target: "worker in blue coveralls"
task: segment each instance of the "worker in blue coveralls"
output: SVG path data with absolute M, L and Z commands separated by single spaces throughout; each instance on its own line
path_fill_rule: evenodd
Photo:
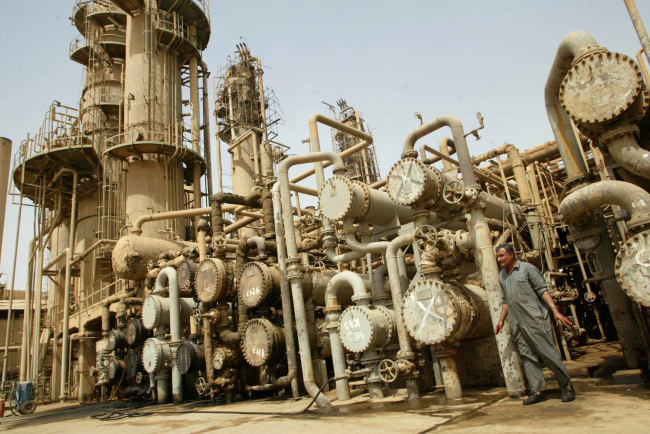
M 575 390 L 566 368 L 554 343 L 548 310 L 551 310 L 558 325 L 572 326 L 571 322 L 561 314 L 549 293 L 546 283 L 540 271 L 533 265 L 516 259 L 514 248 L 511 244 L 500 244 L 496 249 L 497 260 L 502 268 L 499 278 L 503 293 L 503 303 L 501 315 L 495 330 L 496 335 L 501 332 L 505 319 L 509 315 L 510 330 L 521 357 L 526 377 L 532 390 L 529 396 L 523 402 L 524 406 L 534 404 L 547 400 L 542 392 L 547 388 L 539 359 L 543 360 L 547 367 L 553 371 L 562 390 L 562 402 L 569 402 L 575 400 Z

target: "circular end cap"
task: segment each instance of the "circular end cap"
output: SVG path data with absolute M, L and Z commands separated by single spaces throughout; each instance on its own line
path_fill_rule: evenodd
M 126 370 L 125 375 L 128 381 L 132 381 L 136 379 L 137 374 L 141 371 L 142 367 L 141 358 L 136 352 L 132 352 L 127 355 L 125 363 L 125 368 Z
M 343 346 L 348 350 L 356 353 L 366 351 L 370 346 L 374 337 L 374 328 L 371 319 L 365 309 L 359 306 L 350 306 L 342 313 L 340 318 L 339 333 Z
M 618 252 L 615 263 L 616 277 L 621 287 L 632 299 L 646 307 L 650 307 L 650 231 L 644 231 L 628 239 Z
M 198 368 L 197 357 L 197 351 L 194 344 L 190 342 L 184 341 L 178 346 L 176 356 L 176 360 L 177 366 L 181 374 L 184 375 L 194 369 Z
M 419 200 L 426 194 L 427 186 L 427 169 L 425 165 L 417 159 L 411 158 L 399 160 L 391 169 L 388 176 L 387 187 L 387 191 L 390 197 L 395 203 L 406 206 L 411 205 Z
M 255 367 L 263 366 L 275 361 L 282 352 L 281 348 L 284 338 L 282 330 L 275 326 L 268 320 L 262 318 L 258 318 L 249 321 L 246 326 L 242 337 L 241 346 L 243 355 L 248 364 Z
M 610 121 L 623 114 L 636 100 L 643 90 L 643 80 L 639 66 L 629 57 L 619 53 L 608 53 L 589 56 L 574 65 L 564 79 L 560 91 L 560 100 L 573 120 L 580 123 L 601 123 Z
M 163 364 L 163 355 L 162 342 L 155 338 L 149 338 L 144 344 L 143 349 L 143 353 L 142 358 L 144 369 L 150 374 L 158 372 L 162 368 Z
M 420 344 L 431 345 L 442 342 L 452 334 L 456 321 L 457 313 L 452 300 L 448 293 L 447 285 L 437 280 L 422 280 L 409 287 L 404 297 L 403 320 L 408 333 Z
M 241 300 L 248 308 L 255 308 L 261 305 L 268 297 L 272 288 L 272 279 L 271 274 L 267 265 L 259 262 L 249 262 L 243 269 L 239 284 L 239 292 Z
M 145 299 L 142 309 L 142 320 L 144 327 L 148 329 L 152 329 L 156 327 L 161 323 L 162 315 L 162 306 L 158 296 L 152 295 Z
M 98 340 L 95 345 L 95 350 L 98 355 L 107 350 L 108 344 L 108 339 L 104 338 L 99 340 Z
M 142 342 L 147 334 L 147 332 L 145 328 L 141 318 L 133 317 L 128 320 L 126 330 L 126 341 L 129 346 L 135 346 Z
M 111 330 L 108 335 L 108 342 L 107 349 L 110 351 L 114 351 L 118 349 L 124 348 L 127 346 L 126 335 L 124 332 L 117 330 Z
M 230 348 L 223 346 L 217 346 L 213 351 L 213 359 L 212 361 L 214 370 L 220 370 L 226 367 L 232 366 L 237 362 L 236 357 L 234 353 Z
M 109 362 L 108 369 L 108 378 L 111 383 L 114 383 L 118 381 L 121 377 L 123 372 L 123 368 L 121 364 L 116 360 L 112 360 Z
M 189 260 L 185 260 L 178 266 L 177 271 L 177 277 L 179 289 L 184 292 L 188 292 L 193 290 L 195 280 L 196 276 L 196 272 L 198 265 L 193 261 Z
M 349 212 L 355 199 L 352 183 L 346 178 L 339 176 L 334 176 L 326 181 L 319 195 L 320 208 L 324 216 L 331 220 L 336 221 L 342 220 Z
M 196 292 L 198 300 L 205 303 L 220 301 L 225 299 L 229 295 L 229 291 L 232 285 L 231 277 L 227 271 L 226 266 L 222 260 L 215 258 L 207 258 L 200 263 L 196 277 Z

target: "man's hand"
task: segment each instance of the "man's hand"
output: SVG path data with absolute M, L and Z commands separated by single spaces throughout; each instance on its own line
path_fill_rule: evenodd
M 556 324 L 559 325 L 563 325 L 570 328 L 573 327 L 573 323 L 566 317 L 563 315 L 557 310 L 556 309 L 553 313 L 555 318 Z
M 495 334 L 499 334 L 503 328 L 504 323 L 502 322 L 504 321 L 499 321 L 496 326 L 495 333 Z

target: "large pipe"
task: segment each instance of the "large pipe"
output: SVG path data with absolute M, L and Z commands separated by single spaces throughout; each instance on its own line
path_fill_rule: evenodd
M 293 398 L 298 398 L 299 394 L 297 376 L 297 357 L 294 337 L 293 326 L 294 322 L 291 301 L 291 290 L 287 275 L 287 269 L 286 262 L 287 258 L 284 231 L 282 223 L 282 209 L 279 188 L 280 184 L 276 183 L 273 187 L 272 194 L 274 218 L 275 230 L 277 245 L 277 255 L 280 277 L 282 312 L 285 329 L 285 342 L 287 357 L 288 372 L 287 376 L 277 379 L 276 384 L 284 386 L 289 381 L 291 385 Z
M 650 153 L 646 150 L 640 147 L 635 137 L 633 132 L 628 132 L 614 137 L 607 141 L 606 146 L 612 158 L 624 169 L 631 174 L 648 179 L 650 179 Z
M 0 260 L 1 258 L 2 246 L 6 205 L 10 169 L 12 146 L 12 141 L 4 137 L 0 137 Z
M 170 347 L 172 347 L 172 397 L 175 404 L 182 403 L 183 399 L 183 393 L 182 376 L 179 370 L 175 348 L 182 342 L 181 323 L 181 315 L 180 292 L 178 286 L 177 271 L 171 267 L 167 267 L 160 271 L 156 280 L 156 287 L 155 292 L 163 292 L 169 287 L 170 328 L 171 338 Z
M 334 174 L 344 174 L 344 164 L 341 156 L 331 152 L 316 152 L 314 153 L 292 156 L 284 160 L 280 166 L 279 175 L 279 188 L 282 211 L 282 218 L 284 226 L 287 254 L 287 276 L 290 282 L 294 304 L 304 383 L 309 394 L 315 399 L 319 407 L 331 410 L 333 405 L 321 394 L 314 380 L 314 376 L 304 300 L 302 289 L 303 274 L 297 245 L 290 193 L 288 170 L 294 165 L 327 160 L 335 163 Z
M 571 120 L 561 105 L 559 97 L 559 92 L 562 81 L 570 69 L 574 59 L 590 49 L 598 46 L 596 40 L 588 33 L 581 31 L 574 31 L 565 36 L 558 48 L 556 56 L 545 86 L 545 101 L 548 118 L 561 155 L 564 163 L 568 179 L 583 175 L 588 171 L 582 155 L 580 141 L 576 138 Z
M 629 14 L 634 26 L 641 44 L 645 53 L 647 59 L 650 59 L 650 39 L 644 25 L 634 0 L 624 0 Z

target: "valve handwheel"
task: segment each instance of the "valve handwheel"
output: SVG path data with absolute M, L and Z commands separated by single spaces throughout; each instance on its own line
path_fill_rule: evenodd
M 221 232 L 213 235 L 212 243 L 216 246 L 225 246 L 227 243 L 227 234 L 223 232 Z
M 393 360 L 385 359 L 380 362 L 378 367 L 379 375 L 383 381 L 387 383 L 391 383 L 396 380 L 399 372 L 397 365 Z
M 196 308 L 198 309 L 194 309 L 192 316 L 193 320 L 197 325 L 201 323 L 201 313 L 200 309 Z
M 438 242 L 438 234 L 437 230 L 433 226 L 427 225 L 422 225 L 415 230 L 414 235 L 415 246 L 421 251 L 426 251 L 425 247 L 427 244 L 434 245 Z
M 314 265 L 315 273 L 316 277 L 320 278 L 323 277 L 326 268 L 323 261 L 317 261 Z
M 206 381 L 204 377 L 198 377 L 195 384 L 196 389 L 199 395 L 203 396 L 207 392 L 208 386 Z
M 584 294 L 584 298 L 587 302 L 592 303 L 596 300 L 597 296 L 594 292 L 590 291 L 589 291 Z
M 442 192 L 443 200 L 450 204 L 456 204 L 460 203 L 464 196 L 465 189 L 462 181 L 458 180 L 452 180 L 444 185 Z

